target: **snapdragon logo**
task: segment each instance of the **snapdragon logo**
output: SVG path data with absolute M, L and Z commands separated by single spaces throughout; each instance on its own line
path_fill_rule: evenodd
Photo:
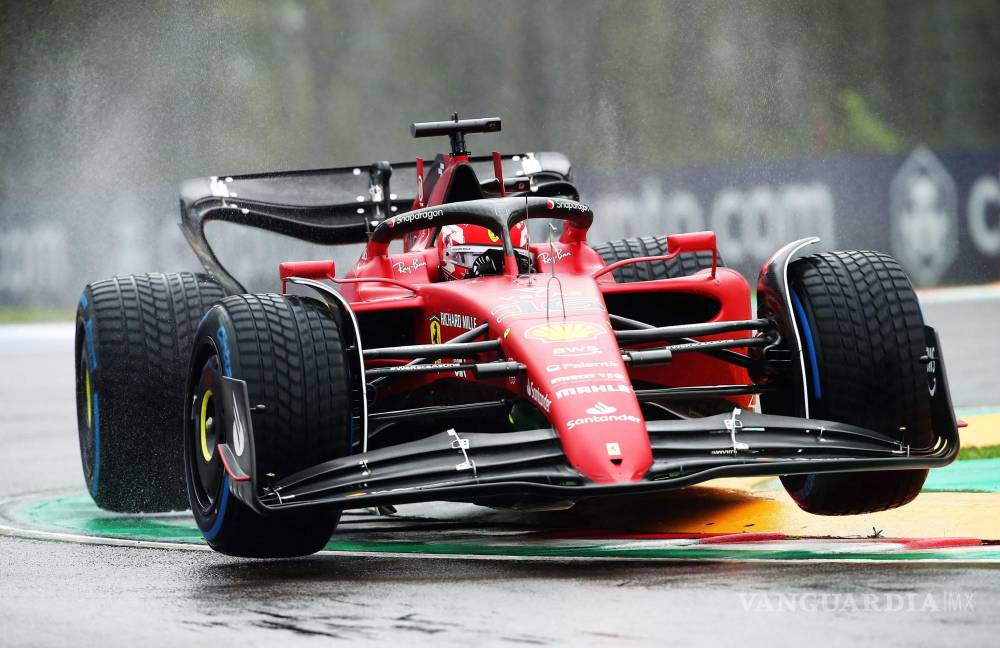
M 589 207 L 585 204 L 579 202 L 560 199 L 551 199 L 547 201 L 546 205 L 549 210 L 554 209 L 573 210 L 583 212 L 589 211 Z
M 420 211 L 402 214 L 394 217 L 386 221 L 389 228 L 393 228 L 398 224 L 403 224 L 423 220 L 433 220 L 444 215 L 444 211 L 439 210 Z

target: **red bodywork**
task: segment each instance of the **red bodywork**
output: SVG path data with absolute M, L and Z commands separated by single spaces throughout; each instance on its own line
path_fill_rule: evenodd
M 485 339 L 500 339 L 504 357 L 526 364 L 528 370 L 519 377 L 480 379 L 467 372 L 453 372 L 446 377 L 485 382 L 530 401 L 544 414 L 558 434 L 571 466 L 598 485 L 640 481 L 651 466 L 652 454 L 643 411 L 633 391 L 633 383 L 674 387 L 723 384 L 751 384 L 747 370 L 698 353 L 678 355 L 669 366 L 627 368 L 609 321 L 606 297 L 626 294 L 640 300 L 652 292 L 703 296 L 718 304 L 718 311 L 704 321 L 742 320 L 751 318 L 750 288 L 743 275 L 722 266 L 681 278 L 618 284 L 601 258 L 586 242 L 586 232 L 567 226 L 559 242 L 529 245 L 538 273 L 518 276 L 509 262 L 504 275 L 445 281 L 439 271 L 441 260 L 433 228 L 403 237 L 403 252 L 392 255 L 387 244 L 369 243 L 361 258 L 342 279 L 335 279 L 332 261 L 282 264 L 282 278 L 293 276 L 333 279 L 363 323 L 366 315 L 389 311 L 407 312 L 398 322 L 417 322 L 410 339 L 413 344 L 443 343 L 485 322 L 490 327 Z M 464 155 L 444 156 L 444 167 L 429 196 L 423 196 L 424 178 L 420 176 L 414 209 L 442 204 L 454 171 L 469 159 Z M 670 237 L 671 256 L 684 251 L 715 250 L 715 235 L 709 232 Z M 402 393 L 442 379 L 442 374 L 420 374 L 395 380 L 385 393 Z M 708 340 L 750 336 L 749 331 L 698 338 Z M 734 406 L 748 408 L 752 396 L 730 397 Z M 383 360 L 368 367 L 398 365 L 404 361 Z M 556 280 L 551 279 L 554 262 Z

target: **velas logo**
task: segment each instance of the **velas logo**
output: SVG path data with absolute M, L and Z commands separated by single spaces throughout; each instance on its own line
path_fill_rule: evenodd
M 562 376 L 558 376 L 551 379 L 550 384 L 554 385 L 571 382 L 581 382 L 585 381 L 594 382 L 595 380 L 606 381 L 625 381 L 626 377 L 623 373 L 613 372 L 598 372 L 596 373 L 573 374 Z
M 576 341 L 592 340 L 607 331 L 603 327 L 587 322 L 563 322 L 552 324 L 539 324 L 528 329 L 525 333 L 525 338 L 537 340 L 547 343 L 558 343 Z
M 592 407 L 585 410 L 587 414 L 596 415 L 607 415 L 615 413 L 617 409 L 611 406 L 605 404 L 601 402 L 599 402 Z

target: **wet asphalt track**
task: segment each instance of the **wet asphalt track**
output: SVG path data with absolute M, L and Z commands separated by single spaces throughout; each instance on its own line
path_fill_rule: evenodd
M 997 645 L 1000 628 L 1000 570 L 995 566 L 957 566 L 913 564 L 516 561 L 327 556 L 297 561 L 248 562 L 209 553 L 80 545 L 0 536 L 0 646 L 77 645 L 293 645 L 331 642 L 469 645 L 476 643 L 604 645 L 635 643 L 658 646 L 709 642 L 722 645 L 942 644 Z M 61 343 L 34 342 L 28 346 L 0 339 L 0 493 L 7 495 L 47 489 L 80 488 L 82 481 L 76 448 L 71 350 Z M 926 318 L 940 329 L 956 402 L 961 407 L 1000 403 L 1000 383 L 994 375 L 1000 356 L 1000 298 L 971 298 L 931 298 L 925 306 Z

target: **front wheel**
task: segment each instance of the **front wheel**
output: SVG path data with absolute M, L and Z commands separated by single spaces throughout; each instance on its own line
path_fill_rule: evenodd
M 222 286 L 208 276 L 190 273 L 156 274 L 117 277 L 88 284 L 81 295 L 77 313 L 75 350 L 77 418 L 81 460 L 86 484 L 95 503 L 103 509 L 121 512 L 152 512 L 184 509 L 185 503 L 179 432 L 182 426 L 183 390 L 191 343 L 199 322 L 208 309 L 224 297 Z
M 306 467 L 349 454 L 351 426 L 346 356 L 337 321 L 326 305 L 312 299 L 275 295 L 242 295 L 227 298 L 210 310 L 198 329 L 187 385 L 184 440 L 185 474 L 190 505 L 197 523 L 209 545 L 218 552 L 241 557 L 285 557 L 309 555 L 323 548 L 339 521 L 339 512 L 322 510 L 262 516 L 234 496 L 216 445 L 230 441 L 222 423 L 228 404 L 221 401 L 218 386 L 223 375 L 246 381 L 252 416 L 257 475 L 272 475 L 276 481 Z
M 917 296 L 901 266 L 889 255 L 867 251 L 845 251 L 810 255 L 789 265 L 789 286 L 795 318 L 802 338 L 808 391 L 809 415 L 813 418 L 842 422 L 873 430 L 898 440 L 904 446 L 916 449 L 932 446 L 934 436 L 931 426 L 931 395 L 928 388 L 926 367 L 920 362 L 925 350 L 924 324 Z M 808 512 L 825 515 L 845 515 L 872 512 L 902 506 L 918 496 L 927 475 L 926 469 L 837 473 L 782 476 L 783 485 L 800 507 Z M 762 396 L 763 410 L 768 411 L 768 397 Z M 782 414 L 801 415 L 801 412 L 777 412 Z

